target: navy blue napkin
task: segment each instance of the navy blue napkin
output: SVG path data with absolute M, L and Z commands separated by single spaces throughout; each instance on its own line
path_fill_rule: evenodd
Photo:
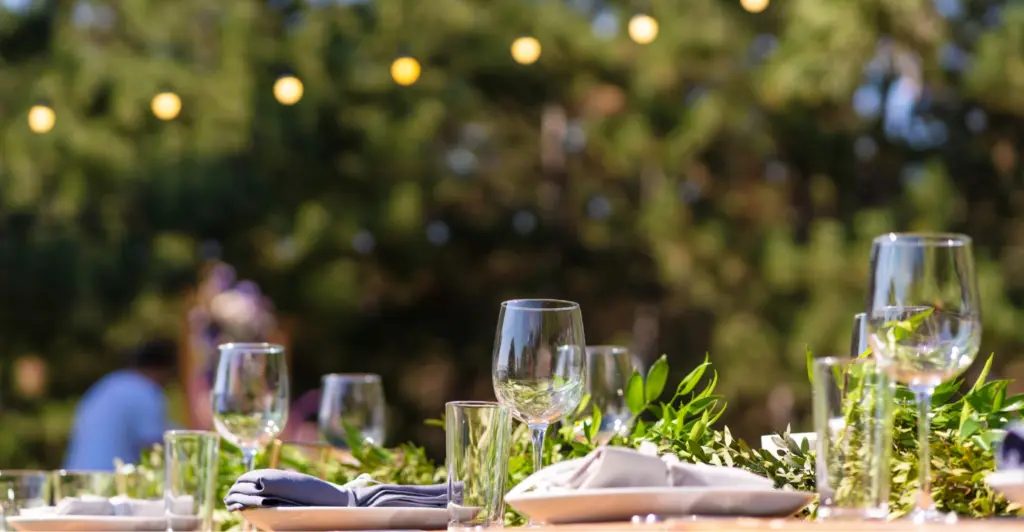
M 406 507 L 443 509 L 447 507 L 447 484 L 429 485 L 399 485 L 377 484 L 355 487 L 340 486 L 302 473 L 271 469 L 251 471 L 240 476 L 229 490 L 224 500 L 228 510 L 235 511 L 248 508 L 320 506 L 335 507 Z
M 1005 470 L 1024 469 L 1024 426 L 1020 425 L 1016 425 L 1008 429 L 1005 437 L 999 447 L 997 458 L 999 470 Z

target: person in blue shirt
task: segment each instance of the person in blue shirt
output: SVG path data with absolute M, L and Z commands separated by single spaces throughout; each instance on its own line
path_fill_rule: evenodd
M 77 406 L 74 423 L 64 465 L 64 469 L 111 471 L 115 468 L 115 458 L 127 463 L 137 463 L 142 451 L 161 441 L 168 424 L 164 388 L 175 375 L 177 347 L 173 340 L 159 339 L 145 343 L 130 353 L 129 367 L 107 375 L 94 384 L 84 395 Z

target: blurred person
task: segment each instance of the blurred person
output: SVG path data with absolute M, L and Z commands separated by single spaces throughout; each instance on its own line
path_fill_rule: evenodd
M 157 339 L 145 343 L 130 352 L 128 367 L 107 375 L 94 384 L 83 396 L 77 405 L 74 423 L 64 465 L 64 469 L 113 471 L 116 458 L 126 463 L 137 463 L 143 450 L 163 440 L 163 433 L 168 427 L 164 388 L 176 374 L 177 344 L 169 339 Z

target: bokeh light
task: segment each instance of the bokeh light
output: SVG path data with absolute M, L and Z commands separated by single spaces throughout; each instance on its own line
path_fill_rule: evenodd
M 290 106 L 296 104 L 302 97 L 304 93 L 304 85 L 297 77 L 289 75 L 278 78 L 275 83 L 273 89 L 274 96 L 279 103 Z
M 639 44 L 648 44 L 654 41 L 657 37 L 659 30 L 658 22 L 650 16 L 645 14 L 637 14 L 629 21 L 628 28 L 628 33 L 631 39 Z
M 151 103 L 151 107 L 152 111 L 156 117 L 162 120 L 171 120 L 177 117 L 181 111 L 182 105 L 180 98 L 176 93 L 166 91 L 157 94 L 153 99 Z
M 525 65 L 531 64 L 537 61 L 540 57 L 542 48 L 540 42 L 534 37 L 525 36 L 516 39 L 513 43 L 511 49 L 511 53 L 514 60 L 518 63 Z
M 759 13 L 763 11 L 769 6 L 770 0 L 740 0 L 743 8 L 747 11 L 753 13 Z
M 414 58 L 407 56 L 397 57 L 391 65 L 391 75 L 395 82 L 403 86 L 408 86 L 413 84 L 419 79 L 421 71 L 420 63 Z
M 28 124 L 31 131 L 41 134 L 49 132 L 55 126 L 55 111 L 47 105 L 39 104 L 32 107 L 28 114 Z

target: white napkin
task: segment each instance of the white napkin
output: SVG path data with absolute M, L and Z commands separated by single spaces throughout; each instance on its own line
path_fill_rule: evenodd
M 555 464 L 535 473 L 513 488 L 509 493 L 516 494 L 534 491 L 557 492 L 606 488 L 649 487 L 740 487 L 754 489 L 773 489 L 773 484 L 771 480 L 741 469 L 729 467 L 681 463 L 675 455 L 668 455 L 663 457 L 622 447 L 600 447 L 585 457 Z

